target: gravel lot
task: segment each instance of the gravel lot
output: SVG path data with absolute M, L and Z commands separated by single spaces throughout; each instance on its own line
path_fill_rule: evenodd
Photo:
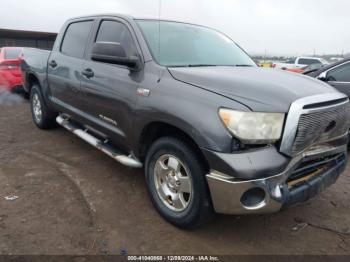
M 95 254 L 119 254 L 122 249 L 129 254 L 210 254 L 214 255 L 237 254 L 350 254 L 350 172 L 349 167 L 335 185 L 311 201 L 299 206 L 276 214 L 268 215 L 238 217 L 218 215 L 215 220 L 194 231 L 182 231 L 168 224 L 156 213 L 147 195 L 142 171 L 129 169 L 119 164 L 62 128 L 49 131 L 42 131 L 36 128 L 32 122 L 27 101 L 15 99 L 0 107 L 0 254 L 68 254 L 72 255 Z M 19 196 L 16 200 L 5 200 L 6 196 Z

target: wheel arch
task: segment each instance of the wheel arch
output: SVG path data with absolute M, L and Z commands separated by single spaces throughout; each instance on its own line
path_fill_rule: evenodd
M 36 84 L 40 87 L 40 83 L 39 79 L 36 75 L 36 74 L 32 72 L 28 72 L 26 76 L 26 79 L 24 87 L 26 92 L 30 93 L 32 87 Z
M 199 157 L 205 167 L 206 171 L 209 171 L 209 164 L 207 160 L 201 150 L 198 144 L 187 132 L 176 126 L 168 123 L 162 122 L 152 122 L 145 126 L 142 131 L 141 134 L 138 145 L 138 152 L 139 157 L 143 162 L 149 149 L 153 142 L 162 137 L 174 137 L 180 139 L 192 148 Z

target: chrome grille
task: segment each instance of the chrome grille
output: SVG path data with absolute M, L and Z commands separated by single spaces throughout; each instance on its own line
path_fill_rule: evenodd
M 340 136 L 345 134 L 349 128 L 350 124 L 350 103 L 347 102 L 340 105 L 335 106 L 324 109 L 321 111 L 313 111 L 301 115 L 299 121 L 298 127 L 295 140 L 292 149 L 292 154 L 296 154 L 304 150 L 313 145 L 328 141 L 332 139 Z

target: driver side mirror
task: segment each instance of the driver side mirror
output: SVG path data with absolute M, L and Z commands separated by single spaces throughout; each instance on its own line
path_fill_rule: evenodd
M 124 49 L 119 43 L 107 42 L 98 42 L 93 45 L 91 59 L 95 61 L 97 61 L 114 64 L 123 65 L 128 67 L 133 70 L 139 70 L 141 67 L 141 62 L 139 57 L 135 56 L 130 56 L 128 57 Z
M 327 81 L 327 72 L 323 72 L 316 78 L 322 81 Z

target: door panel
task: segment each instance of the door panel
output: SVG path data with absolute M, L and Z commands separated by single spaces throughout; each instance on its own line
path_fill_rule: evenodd
M 85 94 L 85 102 L 84 111 L 94 120 L 90 123 L 95 128 L 107 135 L 116 144 L 122 149 L 127 150 L 128 148 L 127 138 L 132 127 L 131 118 L 136 99 L 137 89 L 142 78 L 142 72 L 138 72 L 132 71 L 125 66 L 116 65 L 93 61 L 88 57 L 82 68 L 94 74 L 83 76 L 81 86 Z M 139 56 L 134 40 L 128 26 L 118 20 L 110 20 L 106 19 L 99 22 L 99 27 L 96 33 L 95 42 L 110 42 L 119 43 L 124 49 L 127 56 Z
M 83 60 L 71 57 L 66 56 L 62 54 L 56 52 L 51 55 L 49 61 L 55 61 L 57 65 L 55 68 L 48 66 L 48 81 L 52 96 L 55 101 L 59 103 L 63 103 L 78 109 L 82 109 L 83 102 L 80 84 L 81 80 L 81 73 L 83 66 Z
M 349 83 L 343 82 L 345 83 L 339 82 L 327 82 L 334 87 L 339 91 L 345 94 L 350 97 L 350 81 Z
M 68 26 L 59 51 L 55 51 L 51 53 L 48 63 L 48 82 L 53 101 L 70 110 L 75 111 L 83 109 L 83 94 L 81 88 L 81 84 L 82 72 L 84 60 L 83 61 L 84 54 L 91 31 L 93 25 L 93 21 L 80 21 L 72 23 Z
M 327 72 L 326 76 L 326 80 L 329 84 L 333 86 L 341 92 L 349 96 L 350 98 L 350 61 L 335 67 Z
M 106 64 L 94 62 L 86 62 L 83 68 L 90 68 L 94 73 L 94 77 L 90 78 L 83 77 L 82 82 L 82 88 L 84 89 L 85 97 L 85 102 L 84 111 L 92 117 L 94 123 L 90 123 L 95 126 L 93 126 L 113 139 L 115 143 L 123 146 L 126 142 L 127 133 L 130 128 L 130 115 L 136 99 L 136 92 L 138 85 L 138 73 L 131 73 L 128 69 Z

